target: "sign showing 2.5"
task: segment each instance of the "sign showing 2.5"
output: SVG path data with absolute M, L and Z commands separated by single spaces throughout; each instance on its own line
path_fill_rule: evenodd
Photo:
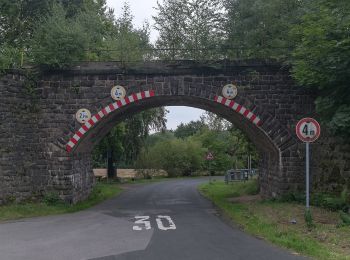
M 321 132 L 319 123 L 314 119 L 312 118 L 303 118 L 297 123 L 296 128 L 296 133 L 299 139 L 304 142 L 313 142 L 319 138 Z
M 91 118 L 91 114 L 89 110 L 84 108 L 83 109 L 79 109 L 76 114 L 76 118 L 79 123 L 83 124 L 90 120 Z

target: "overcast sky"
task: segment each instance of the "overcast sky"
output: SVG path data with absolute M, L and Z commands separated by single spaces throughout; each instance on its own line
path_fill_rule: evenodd
M 154 21 L 152 19 L 152 15 L 154 16 L 156 14 L 156 10 L 154 8 L 157 4 L 157 0 L 129 0 L 130 7 L 132 12 L 134 16 L 134 23 L 136 27 L 142 27 L 143 23 L 147 20 L 150 24 L 151 28 L 151 41 L 154 43 L 157 37 L 157 32 L 153 28 Z M 198 120 L 200 116 L 204 111 L 203 110 L 187 107 L 168 107 L 166 108 L 169 112 L 167 119 L 168 120 L 167 127 L 169 129 L 175 129 L 181 122 L 186 123 L 192 120 Z M 120 16 L 122 7 L 124 2 L 123 0 L 107 0 L 107 5 L 114 9 L 116 16 Z

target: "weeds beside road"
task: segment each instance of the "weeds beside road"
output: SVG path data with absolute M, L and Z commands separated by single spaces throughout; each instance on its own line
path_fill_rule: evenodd
M 58 195 L 54 193 L 49 193 L 44 196 L 40 202 L 35 202 L 11 203 L 7 205 L 0 206 L 0 222 L 3 221 L 14 220 L 23 218 L 43 216 L 71 213 L 89 208 L 103 201 L 113 197 L 121 193 L 125 184 L 141 184 L 152 183 L 160 181 L 171 180 L 168 178 L 158 177 L 147 179 L 122 179 L 122 182 L 111 181 L 103 180 L 97 183 L 90 195 L 86 200 L 73 205 L 64 202 L 60 200 Z
M 244 230 L 253 235 L 267 240 L 275 244 L 292 250 L 300 254 L 310 256 L 317 259 L 350 259 L 350 226 L 342 226 L 340 217 L 338 212 L 333 212 L 317 207 L 312 207 L 312 211 L 315 227 L 312 229 L 307 228 L 304 218 L 304 207 L 302 204 L 271 201 L 262 201 L 257 195 L 257 184 L 255 180 L 242 183 L 238 183 L 226 184 L 220 181 L 202 184 L 199 188 L 202 194 L 211 200 L 217 206 L 229 217 Z
M 63 202 L 59 199 L 57 195 L 53 194 L 49 194 L 43 198 L 42 202 L 18 203 L 13 203 L 8 205 L 0 206 L 0 221 L 12 220 L 30 217 L 53 215 L 66 213 L 70 213 L 82 210 L 93 206 L 120 193 L 122 190 L 120 184 L 114 183 L 98 183 L 94 188 L 88 199 L 82 202 L 72 205 Z

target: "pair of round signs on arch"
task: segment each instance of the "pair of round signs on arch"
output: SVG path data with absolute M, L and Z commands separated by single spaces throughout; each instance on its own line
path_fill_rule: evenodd
M 228 99 L 232 99 L 236 97 L 238 93 L 238 89 L 236 85 L 232 84 L 228 84 L 223 87 L 222 93 L 224 97 Z M 126 95 L 126 91 L 124 87 L 117 85 L 118 86 L 114 86 L 111 90 L 111 96 L 115 101 L 119 100 L 124 99 Z M 79 123 L 83 124 L 90 120 L 91 118 L 91 112 L 87 109 L 83 108 L 78 110 L 76 114 L 76 118 Z
M 91 113 L 88 109 L 82 108 L 83 109 L 79 109 L 76 113 L 76 119 L 79 123 L 83 124 L 87 122 L 91 119 Z M 124 99 L 126 95 L 126 91 L 124 87 L 117 85 L 118 86 L 114 86 L 111 90 L 111 97 L 115 100 L 119 100 Z

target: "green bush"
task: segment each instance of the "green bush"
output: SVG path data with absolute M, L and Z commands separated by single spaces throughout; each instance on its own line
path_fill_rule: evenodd
M 306 198 L 305 194 L 299 193 L 293 193 L 294 192 L 290 193 L 284 194 L 278 199 L 278 201 L 283 202 L 293 202 L 304 203 L 306 199 Z
M 205 150 L 202 147 L 200 143 L 193 141 L 187 141 L 179 139 L 174 139 L 172 140 L 167 140 L 158 142 L 147 150 L 144 149 L 141 153 L 138 160 L 137 165 L 138 168 L 151 169 L 163 169 L 168 173 L 169 177 L 186 176 L 191 176 L 195 172 L 203 168 Z
M 346 205 L 342 199 L 342 198 L 329 197 L 325 197 L 321 205 L 321 207 L 328 209 L 332 211 L 334 211 L 343 210 L 346 206 Z
M 255 179 L 247 183 L 245 183 L 245 186 L 244 193 L 248 195 L 255 195 L 259 194 L 260 190 L 260 187 L 257 179 Z
M 311 204 L 315 206 L 322 207 L 324 204 L 324 200 L 326 196 L 326 194 L 320 193 L 316 193 L 311 195 Z
M 332 211 L 336 211 L 341 210 L 345 212 L 349 210 L 349 205 L 344 198 L 347 198 L 345 194 L 340 197 L 336 197 L 333 195 L 321 193 L 315 193 L 310 196 L 310 204 L 314 206 L 321 207 Z M 305 194 L 299 193 L 287 193 L 289 194 L 282 195 L 278 200 L 282 202 L 290 202 L 305 203 L 306 198 Z
M 343 222 L 343 224 L 349 226 L 350 224 L 350 215 L 344 212 L 340 211 L 340 217 Z
M 350 205 L 350 193 L 348 189 L 349 188 L 345 188 L 341 193 L 341 197 L 345 204 L 346 203 L 348 205 Z
M 312 195 L 311 200 L 312 205 L 318 206 L 332 211 L 336 211 L 340 210 L 347 211 L 347 210 L 349 206 L 344 198 L 344 196 L 336 197 L 333 195 L 321 193 L 317 193 Z
M 60 197 L 58 193 L 56 192 L 50 192 L 46 194 L 45 194 L 42 201 L 47 205 L 50 206 L 55 206 L 61 204 L 65 203 L 64 202 Z

